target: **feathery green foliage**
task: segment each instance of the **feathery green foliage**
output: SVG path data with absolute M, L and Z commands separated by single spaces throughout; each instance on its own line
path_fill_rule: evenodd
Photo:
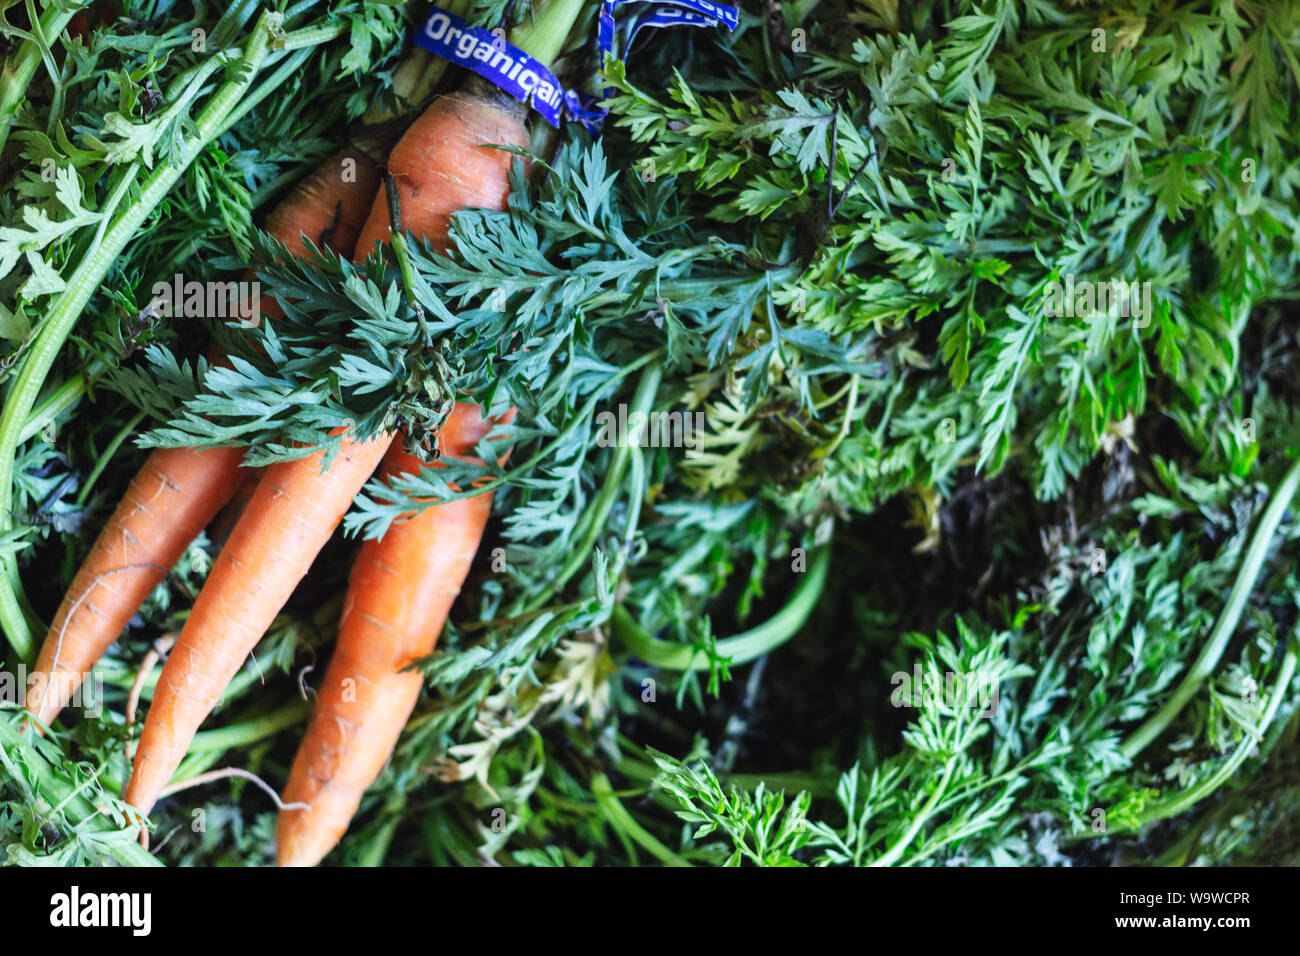
M 1290 331 L 1300 217 L 1300 11 L 1287 2 L 1074 3 L 949 0 L 798 0 L 746 9 L 734 34 L 664 30 L 608 70 L 611 116 L 599 141 L 567 128 L 555 152 L 516 166 L 509 210 L 458 213 L 448 253 L 411 242 L 412 286 L 392 260 L 294 259 L 256 228 L 265 209 L 377 94 L 421 4 L 305 7 L 283 31 L 334 30 L 339 36 L 268 61 L 259 76 L 292 65 L 277 87 L 201 149 L 107 273 L 53 362 L 28 430 L 10 450 L 13 491 L 0 551 L 11 587 L 45 620 L 146 446 L 247 444 L 252 465 L 335 447 L 340 425 L 362 436 L 399 427 L 428 456 L 454 399 L 519 413 L 480 447 L 481 459 L 366 488 L 333 542 L 192 749 L 181 775 L 237 764 L 281 786 L 307 710 L 299 682 L 328 650 L 355 538 L 379 536 L 406 512 L 493 484 L 494 521 L 436 654 L 422 664 L 429 690 L 333 862 L 554 865 L 932 865 L 1294 861 L 1296 777 L 1294 514 L 1263 517 L 1300 451 L 1296 343 Z M 226 12 L 140 9 L 152 43 L 119 23 L 65 45 L 62 75 L 36 77 L 2 159 L 13 189 L 0 204 L 0 331 L 12 346 L 0 385 L 12 390 L 45 321 L 114 205 L 134 202 L 143 176 L 188 155 L 197 110 L 239 67 L 187 52 L 193 23 L 234 44 L 250 35 L 245 4 Z M 113 793 L 125 778 L 123 698 L 150 639 L 175 629 L 212 555 L 198 542 L 103 665 L 106 707 L 36 744 L 6 735 L 0 822 L 12 861 L 101 859 L 123 850 L 79 803 L 51 812 L 31 790 L 33 775 Z M 239 780 L 179 794 L 157 810 L 159 858 L 168 863 L 260 865 L 273 857 L 273 806 Z M 141 316 L 157 278 L 234 276 L 251 264 L 286 316 L 251 329 Z M 620 411 L 703 422 L 689 446 L 609 440 Z M 1219 623 L 1229 637 L 1181 706 L 1164 712 Z M 1123 312 L 1097 304 L 1097 285 L 1121 281 L 1140 290 Z M 200 344 L 211 332 L 233 357 L 230 368 L 209 367 Z M 591 73 L 589 33 L 564 58 L 576 78 Z M 1223 615 L 1235 581 L 1246 595 L 1237 618 Z M 472 17 L 495 26 L 504 8 L 484 2 Z M 145 116 L 146 81 L 166 95 Z

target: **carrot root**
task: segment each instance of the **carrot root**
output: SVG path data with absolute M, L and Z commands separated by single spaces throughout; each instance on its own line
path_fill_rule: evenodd
M 306 573 L 314 559 L 342 519 L 353 498 L 379 462 L 391 439 L 381 436 L 366 442 L 344 441 L 328 471 L 322 472 L 323 451 L 303 459 L 268 466 L 256 491 L 217 560 L 160 675 L 136 755 L 126 801 L 147 814 L 181 762 L 192 737 Z
M 433 506 L 391 527 L 382 539 L 366 541 L 352 570 L 336 647 L 318 693 L 316 706 L 295 760 L 283 798 L 286 803 L 305 804 L 311 809 L 282 811 L 277 824 L 277 864 L 281 866 L 313 866 L 339 841 L 359 806 L 364 792 L 383 770 L 418 699 L 423 682 L 421 673 L 402 669 L 432 652 L 452 605 L 470 569 L 491 510 L 491 493 Z M 439 441 L 444 454 L 455 457 L 473 447 L 491 428 L 476 405 L 458 405 L 445 425 Z M 384 475 L 419 472 L 423 464 L 394 444 L 384 461 Z
M 179 559 L 194 538 L 233 494 L 240 478 L 239 463 L 244 450 L 238 448 L 192 449 L 156 449 L 132 482 L 127 493 L 94 544 L 57 613 L 41 649 L 26 700 L 27 708 L 44 724 L 49 724 L 67 704 L 87 673 L 119 635 L 138 608 Z
M 509 191 L 508 173 L 514 155 L 500 149 L 484 148 L 488 143 L 527 147 L 529 143 L 523 109 L 507 108 L 500 103 L 465 90 L 439 97 L 412 125 L 391 152 L 387 167 L 397 185 L 404 229 L 415 236 L 426 238 L 436 250 L 447 249 L 451 216 L 460 209 L 470 207 L 504 209 Z M 354 258 L 361 261 L 374 251 L 375 244 L 387 242 L 390 232 L 389 210 L 383 191 L 378 192 L 356 243 Z
M 350 580 L 338 641 L 285 791 L 285 801 L 310 803 L 310 811 L 282 811 L 277 826 L 277 862 L 283 866 L 310 866 L 322 860 L 346 830 L 366 790 L 384 767 L 418 698 L 422 682 L 420 675 L 401 671 L 414 660 L 430 654 L 476 552 L 491 509 L 490 493 L 433 507 L 389 529 L 383 538 L 363 545 Z M 524 108 L 470 80 L 465 89 L 439 98 L 416 121 L 391 152 L 388 168 L 397 189 L 403 229 L 441 251 L 448 247 L 451 216 L 464 207 L 504 209 L 509 195 L 509 170 L 515 156 L 490 144 L 529 146 Z M 473 447 L 490 427 L 475 405 L 458 405 L 444 426 L 439 444 L 444 454 L 457 455 Z M 391 235 L 387 196 L 377 195 L 353 256 L 363 259 Z M 385 462 L 385 474 L 420 472 L 422 463 L 394 447 Z
M 366 222 L 371 203 L 379 187 L 380 173 L 375 162 L 359 150 L 349 147 L 337 152 L 322 162 L 293 188 L 292 192 L 266 217 L 266 231 L 285 244 L 294 255 L 307 255 L 307 239 L 319 248 L 328 247 L 342 254 L 350 254 L 356 243 L 362 225 Z
M 86 674 L 118 636 L 126 624 L 196 536 L 232 498 L 247 472 L 239 469 L 243 448 L 189 449 L 159 449 L 150 456 L 96 542 L 68 591 L 43 644 L 26 698 L 27 708 L 47 726 L 70 700 Z M 267 218 L 267 230 L 296 254 L 306 253 L 306 240 L 350 254 L 378 186 L 379 170 L 362 152 L 349 148 L 336 153 L 303 179 Z M 262 311 L 273 316 L 280 313 L 273 299 L 263 299 Z M 214 362 L 221 365 L 225 358 L 216 354 Z M 219 541 L 229 531 L 218 528 Z

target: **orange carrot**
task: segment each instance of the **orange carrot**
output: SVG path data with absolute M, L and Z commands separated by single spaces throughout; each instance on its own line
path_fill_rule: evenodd
M 483 148 L 487 143 L 523 147 L 529 145 L 523 106 L 474 76 L 463 89 L 438 98 L 411 126 L 391 152 L 387 167 L 397 185 L 404 229 L 415 236 L 428 239 L 439 250 L 447 248 L 450 217 L 460 209 L 469 207 L 504 209 L 509 190 L 508 175 L 513 155 L 501 149 Z M 390 233 L 388 204 L 382 190 L 376 197 L 356 245 L 355 259 L 361 260 L 371 254 L 375 243 L 386 242 Z
M 268 466 L 256 491 L 219 556 L 160 675 L 135 757 L 133 773 L 126 794 L 127 802 L 147 813 L 179 764 L 191 738 L 305 574 L 349 507 L 355 492 L 379 463 L 389 442 L 377 439 L 362 443 L 346 440 L 328 470 L 322 473 L 323 451 L 302 459 Z
M 282 866 L 312 866 L 321 860 L 344 834 L 366 790 L 384 767 L 415 705 L 424 682 L 421 672 L 404 670 L 410 663 L 431 653 L 475 555 L 491 509 L 491 492 L 429 508 L 395 525 L 379 540 L 366 541 L 353 567 L 336 647 L 319 691 L 313 715 L 294 762 L 283 799 L 286 804 L 307 804 L 309 809 L 285 809 L 277 824 L 277 863 Z M 483 419 L 478 405 L 458 404 L 440 432 L 439 447 L 445 457 L 460 457 L 486 435 L 493 423 Z M 417 474 L 424 465 L 396 444 L 387 452 L 383 475 Z
M 339 151 L 316 167 L 266 219 L 266 231 L 289 247 L 292 253 L 306 252 L 305 236 L 319 248 L 327 247 L 343 255 L 351 255 L 380 183 L 380 174 L 375 162 L 359 149 L 349 147 Z
M 411 661 L 431 653 L 477 550 L 491 507 L 491 493 L 438 505 L 390 528 L 382 539 L 365 543 L 351 577 L 339 637 L 307 733 L 298 751 L 284 795 L 286 804 L 308 803 L 310 810 L 282 810 L 277 827 L 277 863 L 283 866 L 311 866 L 319 862 L 342 837 L 365 791 L 385 765 L 417 700 L 423 682 L 418 672 L 401 672 Z M 438 99 L 391 152 L 389 170 L 397 184 L 404 229 L 443 250 L 451 215 L 463 206 L 505 208 L 511 153 L 474 148 L 483 143 L 527 145 L 524 111 L 500 92 L 472 79 L 462 91 Z M 491 429 L 476 405 L 457 405 L 443 427 L 438 446 L 443 454 L 460 457 Z M 389 214 L 381 194 L 358 241 L 357 256 L 389 236 Z M 385 462 L 385 475 L 419 472 L 422 463 L 396 446 Z M 466 156 L 453 164 L 448 157 Z
M 163 670 L 144 726 L 125 800 L 147 814 L 179 764 L 194 733 L 273 620 L 392 441 L 391 433 L 361 445 L 344 441 L 344 451 L 324 476 L 320 473 L 320 456 L 271 466 L 223 550 Z M 472 79 L 465 90 L 438 98 L 407 131 L 392 152 L 388 165 L 398 187 L 405 229 L 445 246 L 450 213 L 467 206 L 505 207 L 512 155 L 487 144 L 528 145 L 524 107 L 495 89 Z M 383 194 L 376 197 L 353 258 L 363 258 L 389 235 L 388 205 Z
M 97 540 L 64 599 L 42 647 L 27 692 L 27 707 L 46 725 L 64 708 L 87 674 L 192 541 L 232 497 L 243 476 L 239 468 L 244 448 L 201 449 L 174 448 L 154 450 Z M 267 230 L 294 252 L 306 251 L 302 233 L 318 245 L 350 253 L 379 182 L 376 165 L 356 150 L 343 150 L 321 164 L 268 217 Z M 261 302 L 261 310 L 274 315 L 279 311 L 269 297 Z M 354 163 L 355 177 L 344 162 Z
M 491 493 L 431 507 L 389 529 L 382 539 L 365 543 L 352 573 L 336 648 L 285 791 L 284 802 L 311 807 L 281 811 L 277 828 L 277 864 L 284 866 L 312 866 L 325 856 L 343 835 L 365 791 L 385 765 L 417 700 L 423 682 L 418 672 L 401 672 L 411 661 L 431 653 L 474 557 L 491 509 Z M 499 92 L 472 80 L 463 91 L 440 98 L 412 127 L 390 156 L 389 169 L 398 187 L 404 229 L 445 249 L 450 216 L 463 205 L 502 209 L 508 194 L 509 152 L 474 150 L 478 143 L 527 144 L 523 110 Z M 443 454 L 459 458 L 491 429 L 476 405 L 457 405 L 443 427 L 438 444 Z M 388 212 L 380 196 L 358 242 L 357 256 L 388 236 Z M 418 473 L 422 463 L 395 445 L 385 462 L 384 474 Z M 466 154 L 473 160 L 449 163 L 447 156 Z
M 28 687 L 26 706 L 45 725 L 54 719 L 71 698 L 93 666 L 200 531 L 229 498 L 238 482 L 242 448 L 166 448 L 153 450 L 81 566 L 45 640 Z

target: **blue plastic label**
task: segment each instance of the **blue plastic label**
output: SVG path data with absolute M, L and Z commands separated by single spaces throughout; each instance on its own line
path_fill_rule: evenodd
M 434 6 L 422 30 L 415 37 L 416 44 L 440 57 L 471 70 L 533 108 L 554 127 L 561 121 L 566 91 L 552 72 L 529 55 L 488 30 L 471 26 L 465 20 Z
M 566 89 L 548 68 L 492 31 L 469 25 L 465 20 L 434 5 L 423 27 L 413 40 L 417 45 L 442 58 L 475 72 L 539 113 L 554 128 L 567 118 L 579 122 L 592 133 L 599 133 L 606 112 L 598 107 L 599 98 L 586 92 Z M 702 27 L 725 26 L 729 31 L 738 24 L 738 13 L 734 7 L 695 0 L 606 0 L 601 9 L 598 38 L 602 62 L 606 55 L 614 53 L 614 39 L 618 28 L 613 14 L 617 7 L 633 2 L 645 8 L 627 23 L 620 59 L 643 27 L 697 26 Z
M 637 0 L 606 0 L 601 9 L 598 32 L 598 40 L 602 57 L 614 52 L 614 38 L 617 31 L 614 14 L 618 7 L 636 3 L 645 9 L 634 18 L 622 45 L 621 59 L 625 59 L 627 50 L 638 32 L 644 27 L 696 26 L 705 27 L 724 26 L 731 31 L 738 25 L 738 10 L 734 7 L 711 3 L 706 0 Z

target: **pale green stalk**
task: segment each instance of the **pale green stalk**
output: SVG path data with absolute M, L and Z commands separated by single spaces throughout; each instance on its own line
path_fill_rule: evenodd
M 531 21 L 516 26 L 509 35 L 509 41 L 550 69 L 566 44 L 575 23 L 589 0 L 549 0 L 538 14 Z
M 736 665 L 752 661 L 788 641 L 806 622 L 824 587 L 829 566 L 829 548 L 823 547 L 814 557 L 810 568 L 785 606 L 762 624 L 739 634 L 716 642 L 716 655 Z M 636 656 L 652 666 L 669 670 L 696 671 L 708 669 L 709 663 L 698 646 L 656 639 L 638 625 L 622 604 L 613 609 L 611 620 L 614 635 Z
M 1300 483 L 1300 458 L 1291 467 L 1266 508 L 1252 539 L 1226 603 L 1209 640 L 1166 704 L 1123 743 L 1122 752 L 1130 761 L 1167 728 L 1214 670 L 1235 631 L 1246 602 L 1260 573 L 1275 533 Z
M 268 52 L 268 41 L 282 19 L 278 13 L 262 14 L 242 55 L 244 69 L 241 76 L 223 83 L 194 122 L 195 135 L 186 141 L 172 165 L 160 165 L 143 181 L 137 198 L 117 217 L 94 248 L 88 252 L 55 301 L 12 382 L 0 418 L 0 531 L 10 529 L 15 458 L 24 428 L 49 371 L 85 307 L 122 251 L 192 162 L 218 134 L 227 115 L 236 108 L 256 76 Z M 0 627 L 21 659 L 31 660 L 35 644 L 31 628 L 21 608 L 11 577 L 12 555 L 5 560 L 7 574 L 0 575 Z M 238 54 L 218 54 L 238 59 Z
M 48 38 L 60 35 L 78 11 L 61 9 L 52 4 L 39 21 L 31 37 L 22 44 L 18 51 L 7 60 L 0 76 L 0 153 L 4 149 L 13 119 L 21 105 L 38 66 L 49 53 Z

